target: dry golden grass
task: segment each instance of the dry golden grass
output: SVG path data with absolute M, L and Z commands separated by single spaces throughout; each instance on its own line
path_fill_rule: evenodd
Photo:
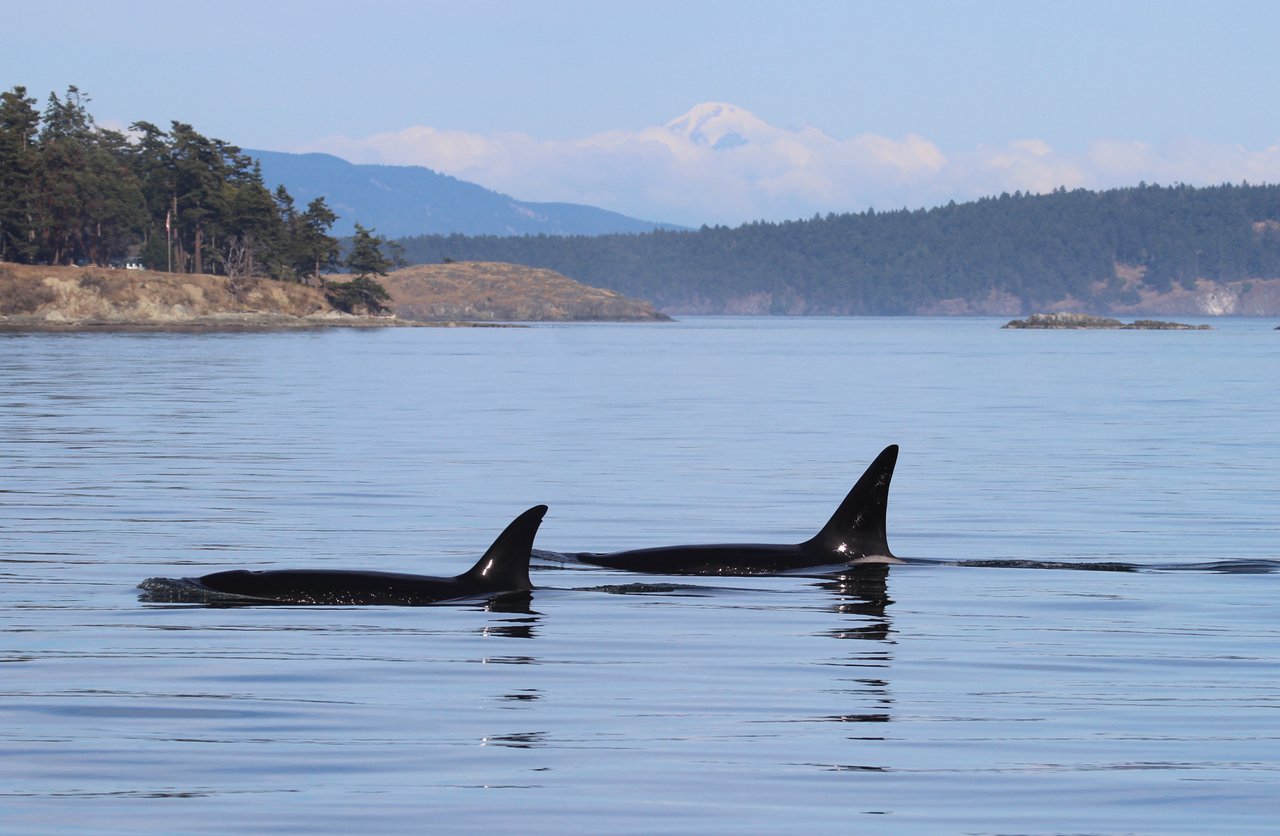
M 0 314 L 10 319 L 8 324 L 61 325 L 80 323 L 157 325 L 176 324 L 207 318 L 236 316 L 291 317 L 315 317 L 332 311 L 319 289 L 262 279 L 244 280 L 234 287 L 226 277 L 112 269 L 4 264 L 0 266 Z
M 86 326 L 163 327 L 226 325 L 323 324 L 320 319 L 337 316 L 319 288 L 255 278 L 232 283 L 227 277 L 99 268 L 35 266 L 4 263 L 0 265 L 0 324 L 7 328 L 60 328 Z M 637 321 L 666 319 L 648 304 L 576 282 L 552 271 L 489 262 L 414 266 L 380 279 L 392 296 L 392 309 L 400 319 L 419 322 L 612 320 Z M 332 276 L 334 281 L 347 281 L 350 276 Z M 394 324 L 384 319 L 367 324 Z
M 470 320 L 475 321 L 555 321 L 578 320 L 658 321 L 667 319 L 647 303 L 579 283 L 553 271 L 511 264 L 486 262 L 457 262 L 443 264 L 417 265 L 395 271 L 379 280 L 392 296 L 392 309 L 402 318 L 424 321 Z
M 43 282 L 22 276 L 19 270 L 11 269 L 17 265 L 0 265 L 0 316 L 25 315 L 33 314 L 42 307 L 56 300 L 57 294 Z

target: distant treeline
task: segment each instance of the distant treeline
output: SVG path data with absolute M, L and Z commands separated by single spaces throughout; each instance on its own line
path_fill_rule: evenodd
M 806 220 L 632 235 L 504 237 L 420 236 L 400 240 L 405 258 L 412 263 L 464 260 L 504 261 L 554 269 L 577 280 L 650 301 L 667 310 L 719 311 L 744 298 L 764 297 L 773 313 L 848 314 L 911 314 L 950 299 L 980 299 L 994 292 L 1010 294 L 1031 311 L 1068 297 L 1107 304 L 1136 301 L 1136 288 L 1116 277 L 1117 264 L 1144 269 L 1143 283 L 1161 292 L 1205 278 L 1223 281 L 1280 277 L 1280 186 L 1228 185 L 1206 188 L 1144 185 L 1100 192 L 1062 189 L 1043 195 L 1017 193 L 930 209 L 831 215 Z
M 189 125 L 174 121 L 167 132 L 145 121 L 132 124 L 133 138 L 97 126 L 86 108 L 87 98 L 73 85 L 62 98 L 53 93 L 42 113 L 20 85 L 0 95 L 0 261 L 58 264 L 78 263 L 105 266 L 133 257 L 150 269 L 301 280 L 332 267 L 338 254 L 338 241 L 327 233 L 337 217 L 319 197 L 300 212 L 283 186 L 272 193 L 265 187 L 257 162 L 226 142 L 202 136 Z

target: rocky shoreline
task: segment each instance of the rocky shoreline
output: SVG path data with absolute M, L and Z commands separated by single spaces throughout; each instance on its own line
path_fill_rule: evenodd
M 261 279 L 243 279 L 233 282 L 222 276 L 84 267 L 56 267 L 0 263 L 0 331 L 178 331 L 182 332 L 344 328 L 421 327 L 509 327 L 519 321 L 667 321 L 648 304 L 574 282 L 556 273 L 511 265 L 463 264 L 396 271 L 382 280 L 392 296 L 387 316 L 352 315 L 335 310 L 318 287 Z M 330 280 L 343 281 L 347 276 L 332 276 Z
M 1013 320 L 1001 327 L 1008 329 L 1046 329 L 1069 330 L 1089 329 L 1102 330 L 1212 330 L 1212 326 L 1206 324 L 1196 325 L 1145 319 L 1125 323 L 1117 319 L 1086 314 L 1059 312 L 1059 313 L 1036 313 L 1023 320 Z
M 122 319 L 64 319 L 27 316 L 0 316 L 0 332 L 174 332 L 188 332 L 300 330 L 342 327 L 355 328 L 472 326 L 472 323 L 424 323 L 401 320 L 394 317 L 370 317 L 341 314 L 336 315 L 294 316 L 267 313 L 249 314 L 228 313 L 193 317 L 138 320 Z

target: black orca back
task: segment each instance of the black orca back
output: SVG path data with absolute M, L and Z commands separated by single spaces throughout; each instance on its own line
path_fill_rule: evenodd
M 799 544 L 718 544 L 657 547 L 609 553 L 571 553 L 580 562 L 631 571 L 673 574 L 746 575 L 792 571 L 810 567 L 859 562 L 897 562 L 887 544 L 886 520 L 889 487 L 899 448 L 892 444 L 883 450 L 862 475 L 828 522 L 814 538 Z
M 469 571 L 457 577 L 460 583 L 485 591 L 527 591 L 532 589 L 529 573 L 530 556 L 535 536 L 548 509 L 547 505 L 538 505 L 529 509 L 514 519 L 494 541 L 486 552 Z
M 529 564 L 534 538 L 548 509 L 544 504 L 528 509 L 512 521 L 471 569 L 455 577 L 439 577 L 401 573 L 357 570 L 233 570 L 215 573 L 192 579 L 149 578 L 140 585 L 149 600 L 172 602 L 212 602 L 227 597 L 248 601 L 267 601 L 303 604 L 385 604 L 418 605 L 445 600 L 532 590 Z
M 829 520 L 816 536 L 802 545 L 805 550 L 838 557 L 840 562 L 868 556 L 893 557 L 887 542 L 887 509 L 890 484 L 899 451 L 898 445 L 890 445 L 871 463 Z

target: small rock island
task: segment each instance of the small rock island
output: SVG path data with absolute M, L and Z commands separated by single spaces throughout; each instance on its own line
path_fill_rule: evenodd
M 1172 322 L 1142 319 L 1127 324 L 1116 319 L 1086 314 L 1062 312 L 1033 314 L 1026 319 L 1009 321 L 1003 328 L 1008 329 L 1099 329 L 1126 330 L 1212 330 L 1212 325 L 1194 325 Z

